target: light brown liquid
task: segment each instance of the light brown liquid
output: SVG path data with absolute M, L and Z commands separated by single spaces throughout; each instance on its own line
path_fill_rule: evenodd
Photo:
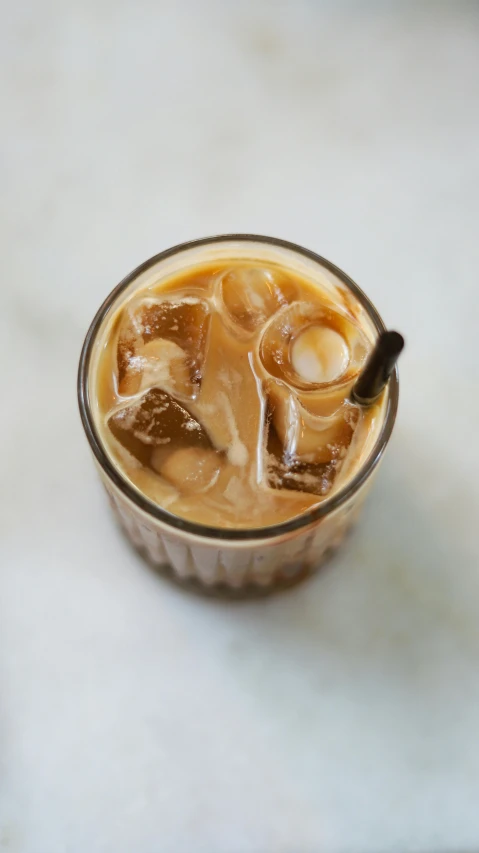
M 119 469 L 143 494 L 173 514 L 214 527 L 253 528 L 278 523 L 313 508 L 354 474 L 381 422 L 381 402 L 364 412 L 349 399 L 350 390 L 373 344 L 359 322 L 359 311 L 346 291 L 338 291 L 336 300 L 324 289 L 277 266 L 235 260 L 195 268 L 134 294 L 117 312 L 106 333 L 96 377 L 100 434 L 108 451 Z

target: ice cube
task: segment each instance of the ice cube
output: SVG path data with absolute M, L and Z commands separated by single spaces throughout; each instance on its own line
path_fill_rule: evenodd
M 265 471 L 266 475 L 266 481 L 270 488 L 281 490 L 290 490 L 314 494 L 320 497 L 325 497 L 332 487 L 336 475 L 340 467 L 340 460 L 333 459 L 328 462 L 306 462 L 295 456 L 285 453 L 282 443 L 272 423 L 271 422 L 268 433 Z
M 259 267 L 257 268 L 238 266 L 228 271 L 222 276 L 220 288 L 222 301 L 230 320 L 241 331 L 248 334 L 253 333 L 272 315 L 282 306 L 286 305 L 296 297 L 297 291 L 296 285 L 284 274 Z
M 272 422 L 281 442 L 286 455 L 299 458 L 309 462 L 326 462 L 338 455 L 340 448 L 349 446 L 358 418 L 358 409 L 346 401 L 335 413 L 326 417 L 313 414 L 302 406 L 295 394 L 283 385 L 271 386 L 268 395 L 268 405 Z
M 300 403 L 293 392 L 279 384 L 269 386 L 268 396 L 268 422 L 265 466 L 268 484 L 274 488 L 292 489 L 324 496 L 329 492 L 347 454 L 359 417 L 356 407 L 346 402 L 332 416 L 324 417 L 311 414 Z
M 163 448 L 167 451 L 172 451 L 181 447 L 210 448 L 211 443 L 204 428 L 181 404 L 165 391 L 156 388 L 149 391 L 138 400 L 115 411 L 108 419 L 108 425 L 115 438 L 137 459 L 143 464 L 150 466 L 154 449 Z
M 164 459 L 159 448 L 153 450 L 152 465 L 163 477 L 180 491 L 191 493 L 203 492 L 213 485 L 218 477 L 221 466 L 221 459 L 218 453 L 211 449 L 196 447 L 185 447 L 174 451 Z
M 260 355 L 263 366 L 270 375 L 286 382 L 295 389 L 307 391 L 317 390 L 331 392 L 333 384 L 346 384 L 354 380 L 364 361 L 370 346 L 362 331 L 348 318 L 327 305 L 304 302 L 296 302 L 278 311 L 267 326 L 260 341 Z
M 142 378 L 152 365 L 158 377 L 157 383 L 186 396 L 192 396 L 201 379 L 201 369 L 209 324 L 210 310 L 208 303 L 196 295 L 183 295 L 170 298 L 157 299 L 152 297 L 136 300 L 125 309 L 119 331 L 117 344 L 118 390 L 121 395 L 131 395 L 152 385 L 153 376 Z M 166 361 L 172 369 L 167 376 Z M 162 364 L 165 368 L 162 374 Z

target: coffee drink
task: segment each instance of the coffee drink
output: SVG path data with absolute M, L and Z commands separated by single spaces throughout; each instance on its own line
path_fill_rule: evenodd
M 377 383 L 365 382 L 374 361 L 368 355 L 384 337 L 385 328 L 373 305 L 354 283 L 331 263 L 309 251 L 284 241 L 248 235 L 229 235 L 195 241 L 170 249 L 142 264 L 111 292 L 91 324 L 81 354 L 78 387 L 81 417 L 103 483 L 127 537 L 155 567 L 182 582 L 218 594 L 250 595 L 295 583 L 317 568 L 341 543 L 358 514 L 394 426 L 398 400 L 397 368 L 376 400 Z
M 346 288 L 332 287 L 281 264 L 231 257 L 196 265 L 149 283 L 133 293 L 119 306 L 104 329 L 96 369 L 97 426 L 103 445 L 120 474 L 150 501 L 177 517 L 215 528 L 250 529 L 276 525 L 311 511 L 352 479 L 377 438 L 383 418 L 384 396 L 364 410 L 351 399 L 351 389 L 373 345 L 373 332 L 362 307 Z

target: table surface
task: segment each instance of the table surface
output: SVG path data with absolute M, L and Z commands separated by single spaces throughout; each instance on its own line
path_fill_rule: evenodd
M 12 853 L 318 853 L 440 853 L 479 850 L 479 497 L 478 386 L 479 8 L 465 4 L 362 4 L 345 11 L 326 3 L 115 3 L 31 1 L 6 7 L 0 37 L 2 67 L 2 310 L 0 314 L 3 401 L 0 423 L 0 851 Z M 194 597 L 159 579 L 124 544 L 95 475 L 76 409 L 75 384 L 78 355 L 87 326 L 106 293 L 137 263 L 176 242 L 207 234 L 236 231 L 272 234 L 298 242 L 335 261 L 366 289 L 386 321 L 407 336 L 398 424 L 363 520 L 341 554 L 316 578 L 286 594 L 253 603 L 226 604 Z

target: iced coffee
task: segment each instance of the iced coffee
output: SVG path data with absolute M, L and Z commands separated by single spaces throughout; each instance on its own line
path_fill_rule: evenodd
M 82 420 L 101 477 L 114 510 L 131 542 L 157 567 L 182 581 L 236 594 L 288 585 L 311 572 L 340 544 L 357 515 L 394 425 L 398 396 L 397 371 L 374 402 L 357 397 L 358 376 L 365 378 L 385 327 L 367 297 L 342 271 L 313 253 L 280 240 L 246 235 L 228 235 L 196 241 L 168 250 L 142 264 L 115 288 L 100 308 L 87 334 L 79 363 L 79 398 Z
M 370 442 L 380 418 L 381 401 L 364 411 L 351 399 L 350 390 L 373 345 L 351 300 L 345 292 L 330 293 L 292 271 L 270 264 L 230 259 L 187 270 L 136 293 L 119 309 L 107 331 L 97 379 L 101 436 L 107 450 L 123 475 L 150 500 L 176 516 L 212 527 L 245 529 L 276 525 L 310 510 L 337 490 L 354 472 Z

